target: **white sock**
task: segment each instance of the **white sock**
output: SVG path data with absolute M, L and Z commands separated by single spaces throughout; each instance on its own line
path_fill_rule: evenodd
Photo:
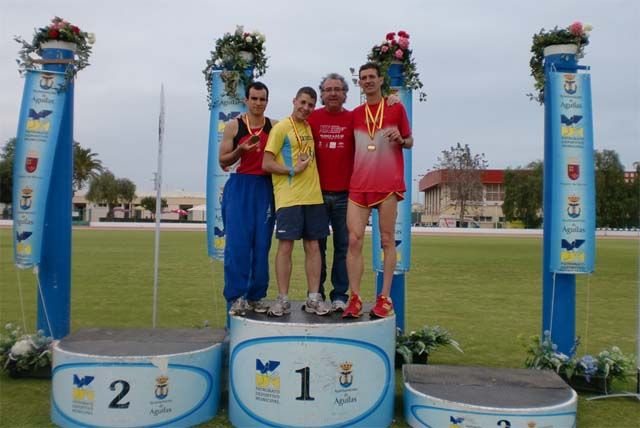
M 322 300 L 321 294 L 319 293 L 309 293 L 308 295 L 309 299 L 316 301 Z
M 280 300 L 284 301 L 288 301 L 288 294 L 279 294 L 279 296 L 278 296 Z

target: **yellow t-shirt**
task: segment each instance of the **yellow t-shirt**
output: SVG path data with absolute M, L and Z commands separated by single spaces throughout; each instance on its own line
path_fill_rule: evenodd
M 323 202 L 314 150 L 314 143 L 311 129 L 307 122 L 294 122 L 289 118 L 285 118 L 277 123 L 270 132 L 265 150 L 275 155 L 276 162 L 290 169 L 295 165 L 301 153 L 305 153 L 312 158 L 306 169 L 302 172 L 291 177 L 290 175 L 272 174 L 272 179 L 274 191 L 276 210 L 281 208 L 300 205 L 307 205 L 322 204 Z

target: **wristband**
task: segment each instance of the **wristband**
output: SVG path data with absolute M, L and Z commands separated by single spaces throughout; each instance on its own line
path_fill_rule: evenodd
M 289 175 L 290 177 L 294 177 L 295 173 L 295 170 L 292 166 L 289 171 Z

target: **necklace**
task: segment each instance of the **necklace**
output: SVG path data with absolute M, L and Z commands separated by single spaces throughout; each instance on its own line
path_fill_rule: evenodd
M 375 151 L 377 147 L 373 143 L 374 138 L 376 130 L 381 129 L 384 116 L 384 99 L 382 99 L 379 104 L 376 112 L 375 117 L 370 108 L 368 103 L 365 102 L 365 115 L 367 128 L 368 132 L 371 142 L 366 148 L 370 151 Z

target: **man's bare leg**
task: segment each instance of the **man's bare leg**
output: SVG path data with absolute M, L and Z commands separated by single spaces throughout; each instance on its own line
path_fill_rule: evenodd
M 292 269 L 292 252 L 294 244 L 294 241 L 290 240 L 278 240 L 278 247 L 275 262 L 276 276 L 279 294 L 283 296 L 288 294 Z
M 347 225 L 349 233 L 349 245 L 346 260 L 348 275 L 350 289 L 352 293 L 360 294 L 360 288 L 364 267 L 363 256 L 362 251 L 363 247 L 365 230 L 371 209 L 364 207 L 360 207 L 349 200 L 347 211 Z
M 307 280 L 308 292 L 311 293 L 318 293 L 320 283 L 321 261 L 321 255 L 318 240 L 303 240 L 303 244 L 305 253 L 305 271 Z
M 392 281 L 396 265 L 397 258 L 395 240 L 395 226 L 397 214 L 397 206 L 398 202 L 395 194 L 387 198 L 378 206 L 379 218 L 379 226 L 384 258 L 383 267 L 383 284 L 381 294 L 387 297 L 390 296 Z

